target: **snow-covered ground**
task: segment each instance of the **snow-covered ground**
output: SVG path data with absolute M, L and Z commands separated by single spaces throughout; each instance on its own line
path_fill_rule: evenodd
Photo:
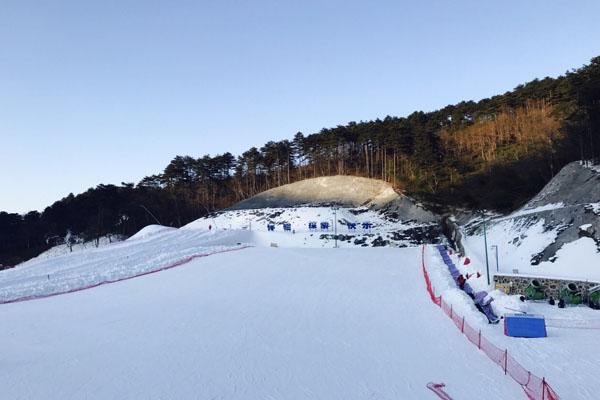
M 367 208 L 339 208 L 334 215 L 332 207 L 296 207 L 292 208 L 229 211 L 197 220 L 180 229 L 154 225 L 148 226 L 125 241 L 110 244 L 102 242 L 100 247 L 78 245 L 72 253 L 63 245 L 55 247 L 42 255 L 3 272 L 0 282 L 0 303 L 23 297 L 45 295 L 64 292 L 91 285 L 125 278 L 156 270 L 191 256 L 210 253 L 231 247 L 248 244 L 262 246 L 328 248 L 335 247 L 334 230 L 334 219 L 338 220 L 338 247 L 393 246 L 406 246 L 418 244 L 424 241 L 438 241 L 439 231 L 437 225 L 429 223 L 421 224 L 411 221 L 399 221 Z M 307 226 L 310 221 L 330 223 L 330 230 L 310 231 Z M 283 232 L 283 223 L 291 223 L 292 232 Z M 357 230 L 348 230 L 347 222 L 357 222 Z M 276 224 L 276 232 L 268 232 L 267 223 Z M 362 229 L 362 222 L 372 223 L 371 229 Z
M 438 294 L 442 294 L 445 301 L 451 303 L 456 311 L 466 319 L 470 325 L 478 329 L 498 347 L 505 348 L 525 367 L 540 377 L 544 376 L 563 399 L 594 399 L 598 397 L 598 371 L 600 367 L 600 312 L 584 306 L 561 309 L 543 302 L 520 302 L 517 296 L 508 296 L 496 290 L 490 293 L 495 299 L 492 304 L 497 315 L 519 311 L 545 316 L 547 323 L 548 338 L 528 339 L 508 337 L 503 334 L 503 324 L 490 325 L 482 314 L 477 311 L 467 295 L 457 289 L 449 274 L 445 265 L 435 249 L 431 248 L 428 253 L 427 262 L 429 274 Z M 464 275 L 478 271 L 482 272 L 481 277 L 474 276 L 468 279 L 468 283 L 477 290 L 486 289 L 485 266 L 476 258 L 467 267 L 454 254 L 451 258 Z
M 523 397 L 521 389 L 475 349 L 454 329 L 449 328 L 450 321 L 428 300 L 419 268 L 420 248 L 395 249 L 389 248 L 322 249 L 257 247 L 198 259 L 174 269 L 76 293 L 39 300 L 0 306 L 0 341 L 3 345 L 0 374 L 3 399 L 89 399 L 170 398 L 187 399 L 309 398 L 320 399 L 435 399 L 425 385 L 430 382 L 445 382 L 447 392 L 457 399 L 502 399 Z M 150 263 L 173 260 L 193 249 L 212 248 L 239 240 L 239 230 L 216 233 L 186 229 L 152 236 L 74 255 L 51 261 L 55 272 L 88 274 L 91 259 L 96 267 L 112 265 L 117 274 L 125 268 L 140 269 L 147 254 Z M 27 278 L 6 281 L 1 274 L 3 292 L 20 292 Z M 38 289 L 44 290 L 33 271 L 48 267 L 31 265 L 14 271 L 29 275 Z
M 563 244 L 557 251 L 552 261 L 543 261 L 536 265 L 532 265 L 531 260 L 535 255 L 540 253 L 548 246 L 554 242 L 561 227 L 550 229 L 544 226 L 544 219 L 539 219 L 533 223 L 527 219 L 513 219 L 504 217 L 497 220 L 489 220 L 487 230 L 488 258 L 492 276 L 495 271 L 502 273 L 512 273 L 516 270 L 516 274 L 580 280 L 600 281 L 600 253 L 594 239 L 587 237 L 582 237 L 571 242 Z M 466 236 L 463 241 L 467 254 L 485 262 L 485 247 L 483 234 L 480 229 L 475 235 Z M 499 256 L 496 259 L 496 250 Z
M 434 399 L 434 394 L 425 387 L 428 382 L 445 383 L 447 392 L 455 399 L 500 398 L 524 398 L 523 390 L 463 337 L 441 310 L 429 301 L 420 269 L 420 248 L 365 247 L 359 242 L 340 240 L 340 249 L 333 248 L 332 232 L 309 231 L 308 222 L 333 221 L 333 210 L 328 207 L 298 207 L 281 209 L 230 211 L 196 221 L 180 229 L 149 225 L 127 241 L 34 259 L 0 274 L 0 301 L 50 294 L 134 276 L 139 277 L 74 293 L 39 300 L 0 305 L 0 339 L 4 349 L 0 363 L 1 398 L 90 398 L 191 398 L 210 399 L 215 398 Z M 437 292 L 498 346 L 507 348 L 523 366 L 546 378 L 563 398 L 585 399 L 594 397 L 600 345 L 598 330 L 561 328 L 561 321 L 579 321 L 581 326 L 594 319 L 597 312 L 583 307 L 560 310 L 543 304 L 525 304 L 497 293 L 496 312 L 511 308 L 543 314 L 549 319 L 548 338 L 529 340 L 503 337 L 501 325 L 489 325 L 468 296 L 458 290 L 434 248 L 426 251 L 428 268 Z M 357 230 L 372 244 L 373 237 L 398 237 L 399 232 L 428 227 L 411 221 L 399 221 L 371 209 L 337 209 L 338 232 L 343 233 L 348 222 L 358 222 Z M 455 260 L 465 273 L 482 271 L 481 261 L 467 238 L 467 250 L 475 256 L 468 269 Z M 139 276 L 199 254 L 214 254 L 156 274 Z M 413 237 L 386 243 L 406 247 L 419 241 Z M 474 288 L 487 288 L 484 276 L 468 280 Z M 360 232 L 362 221 L 374 224 L 371 232 Z M 294 233 L 283 232 L 282 223 L 291 223 Z M 267 223 L 276 223 L 276 232 L 267 232 Z M 250 246 L 230 253 L 213 253 Z
M 235 210 L 218 213 L 192 222 L 182 229 L 207 229 L 211 227 L 216 230 L 233 229 L 250 230 L 255 234 L 254 238 L 264 244 L 275 243 L 279 246 L 334 247 L 335 222 L 337 219 L 338 246 L 343 247 L 392 245 L 401 247 L 439 241 L 442 235 L 437 223 L 432 222 L 426 223 L 412 220 L 402 221 L 391 215 L 365 207 L 351 208 L 341 207 L 334 211 L 332 207 L 299 206 L 295 207 Z M 320 230 L 320 222 L 329 223 L 329 230 Z M 317 229 L 311 231 L 308 226 L 309 222 L 316 222 Z M 283 226 L 286 222 L 291 225 L 291 232 L 285 232 Z M 267 224 L 275 224 L 275 231 L 269 233 Z M 368 229 L 363 229 L 362 224 L 366 222 L 373 226 Z M 356 229 L 349 229 L 348 223 L 356 223 Z
M 48 250 L 41 253 L 35 259 L 39 260 L 43 259 L 52 258 L 83 250 L 94 248 L 98 248 L 122 241 L 122 237 L 118 235 L 111 235 L 110 237 L 106 236 L 100 237 L 97 242 L 94 240 L 85 242 L 79 241 L 69 246 L 68 244 L 62 244 L 54 246 Z
M 0 274 L 0 303 L 24 297 L 46 295 L 68 291 L 109 281 L 121 279 L 160 269 L 191 256 L 210 253 L 240 246 L 243 241 L 249 239 L 249 233 L 242 231 L 237 232 L 165 229 L 160 230 L 144 228 L 143 232 L 125 241 L 98 248 L 93 247 L 76 252 L 50 257 L 32 259 Z

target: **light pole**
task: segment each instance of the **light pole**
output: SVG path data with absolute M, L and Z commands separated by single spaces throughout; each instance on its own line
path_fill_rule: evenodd
M 333 247 L 337 248 L 338 247 L 337 242 L 337 211 L 338 207 L 337 206 L 333 206 L 334 218 L 334 230 L 335 246 Z
M 485 210 L 482 211 L 483 219 L 483 227 L 484 237 L 485 255 L 486 263 L 487 281 L 488 287 L 490 284 L 490 280 L 489 263 L 488 258 L 487 237 L 486 227 L 485 214 Z
M 496 269 L 498 273 L 499 271 L 499 266 L 498 249 L 498 245 L 491 245 L 491 249 L 492 247 L 495 251 L 496 265 Z

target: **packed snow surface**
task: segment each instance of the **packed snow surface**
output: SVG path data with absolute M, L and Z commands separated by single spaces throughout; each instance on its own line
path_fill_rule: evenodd
M 481 398 L 499 399 L 522 398 L 522 390 L 486 358 L 474 350 L 426 295 L 419 266 L 421 249 L 370 248 L 334 249 L 256 247 L 197 259 L 173 269 L 74 293 L 44 299 L 0 306 L 0 341 L 4 348 L 0 365 L 0 383 L 3 398 L 43 399 L 165 399 L 232 399 L 265 398 L 364 399 L 433 398 L 426 386 L 427 382 L 444 382 L 448 393 L 458 399 Z M 3 296 L 22 294 L 33 288 L 39 292 L 50 292 L 55 286 L 39 276 L 50 270 L 52 279 L 69 283 L 79 274 L 84 282 L 95 278 L 95 269 L 108 277 L 167 263 L 199 250 L 236 247 L 242 235 L 252 242 L 251 232 L 230 231 L 210 232 L 185 228 L 51 260 L 45 263 L 0 273 Z

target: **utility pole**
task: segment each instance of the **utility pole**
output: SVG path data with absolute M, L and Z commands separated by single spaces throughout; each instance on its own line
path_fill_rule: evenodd
M 486 265 L 487 277 L 487 281 L 488 287 L 490 284 L 490 279 L 489 264 L 488 257 L 487 238 L 486 225 L 485 214 L 485 210 L 482 211 L 483 219 L 483 225 L 484 237 L 485 255 Z

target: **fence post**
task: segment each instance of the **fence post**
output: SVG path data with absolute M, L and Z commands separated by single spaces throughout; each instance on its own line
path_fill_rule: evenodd
M 479 330 L 478 341 L 478 347 L 480 351 L 481 349 L 481 330 Z
M 542 379 L 542 400 L 545 400 L 546 389 L 546 385 L 545 378 L 544 376 Z
M 504 370 L 506 376 L 507 373 L 507 358 L 508 354 L 507 353 L 507 349 L 505 349 L 504 360 Z
M 462 321 L 461 333 L 464 333 L 465 320 L 463 316 Z

